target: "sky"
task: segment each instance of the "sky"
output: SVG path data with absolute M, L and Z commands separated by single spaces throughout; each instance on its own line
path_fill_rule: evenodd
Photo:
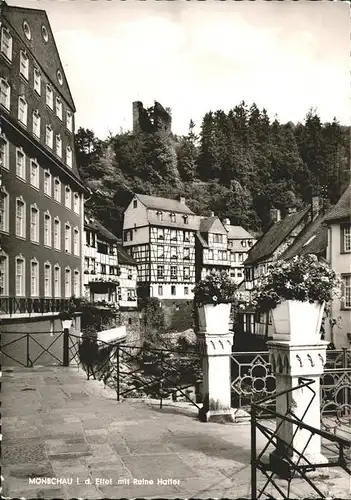
M 146 108 L 152 106 L 155 100 L 172 109 L 172 131 L 177 134 L 186 134 L 190 118 L 194 121 L 198 131 L 205 112 L 221 109 L 227 112 L 243 100 L 250 106 L 254 101 L 261 109 L 265 108 L 272 119 L 276 117 L 282 122 L 302 122 L 311 107 L 317 110 L 323 122 L 332 121 L 335 116 L 341 124 L 350 125 L 350 19 L 348 2 L 310 2 L 306 0 L 277 2 L 267 2 L 263 0 L 237 2 L 209 0 L 205 1 L 108 0 L 6 0 L 8 4 L 46 10 L 76 106 L 76 129 L 81 126 L 92 129 L 102 140 L 109 132 L 116 133 L 132 129 L 132 101 L 140 100 Z

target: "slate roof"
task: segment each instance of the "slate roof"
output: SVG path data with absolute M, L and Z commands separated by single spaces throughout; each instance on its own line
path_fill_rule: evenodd
M 297 255 L 313 254 L 317 255 L 321 255 L 326 251 L 328 240 L 328 232 L 325 223 L 325 215 L 321 214 L 315 219 L 309 223 L 296 239 L 292 245 L 282 254 L 281 259 L 287 260 L 292 258 Z
M 121 244 L 117 244 L 117 252 L 118 262 L 119 264 L 132 265 L 137 266 L 137 262 L 127 253 Z
M 146 195 L 140 194 L 135 194 L 139 201 L 147 207 L 156 210 L 166 210 L 171 212 L 189 214 L 193 214 L 189 207 L 183 203 L 177 200 L 160 197 Z
M 245 264 L 249 264 L 257 262 L 271 255 L 292 231 L 302 220 L 307 214 L 311 207 L 306 207 L 304 210 L 294 213 L 275 223 L 270 228 L 257 242 L 250 250 L 248 254 L 248 258 L 245 260 Z
M 255 239 L 253 235 L 252 235 L 241 226 L 225 225 L 226 230 L 227 228 L 228 235 L 228 239 Z
M 90 220 L 89 223 L 85 223 L 84 226 L 89 229 L 94 231 L 104 239 L 117 243 L 118 242 L 118 238 L 101 224 L 99 221 L 95 220 Z
M 219 218 L 216 216 L 213 216 L 209 217 L 201 217 L 200 223 L 199 225 L 199 229 L 201 233 L 206 233 L 210 231 L 212 227 L 212 226 L 218 219 L 221 224 L 223 227 L 223 225 Z M 223 234 L 226 234 L 224 227 L 223 228 Z
M 325 220 L 329 222 L 334 221 L 346 219 L 351 220 L 351 184 L 350 184 L 334 207 L 330 211 L 327 215 Z

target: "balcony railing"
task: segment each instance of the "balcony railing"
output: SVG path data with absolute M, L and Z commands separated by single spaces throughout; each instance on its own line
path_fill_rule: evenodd
M 5 314 L 11 316 L 15 314 L 34 314 L 57 313 L 67 309 L 71 299 L 45 298 L 27 298 L 5 297 L 0 299 L 0 316 Z

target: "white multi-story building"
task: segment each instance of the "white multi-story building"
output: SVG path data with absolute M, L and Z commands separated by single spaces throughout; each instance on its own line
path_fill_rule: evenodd
M 136 290 L 137 286 L 138 270 L 137 263 L 123 248 L 121 244 L 117 244 L 118 263 L 120 271 L 119 280 L 119 284 L 117 289 L 119 309 L 124 310 L 128 309 L 128 310 L 137 308 L 137 294 Z
M 248 256 L 248 252 L 257 241 L 250 233 L 240 226 L 232 226 L 229 219 L 224 219 L 223 224 L 227 231 L 228 247 L 230 255 L 230 276 L 235 283 L 241 283 L 244 278 L 244 262 Z
M 192 291 L 195 281 L 195 238 L 198 227 L 198 218 L 185 204 L 185 200 L 182 196 L 177 200 L 151 196 L 135 194 L 124 212 L 123 237 L 123 246 L 138 264 L 138 286 L 140 295 L 165 299 L 192 299 Z

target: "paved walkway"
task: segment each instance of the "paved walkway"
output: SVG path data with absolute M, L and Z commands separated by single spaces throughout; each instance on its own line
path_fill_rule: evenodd
M 37 367 L 3 372 L 2 389 L 2 456 L 3 496 L 13 498 L 81 498 L 88 499 L 111 498 L 250 498 L 250 426 L 246 424 L 230 424 L 200 423 L 196 417 L 196 409 L 184 404 L 168 403 L 161 411 L 156 404 L 130 400 L 118 403 L 113 392 L 98 381 L 87 381 L 83 372 L 71 367 Z M 339 474 L 323 483 L 323 487 L 342 498 L 351 497 L 349 479 Z M 308 497 L 301 482 L 296 481 L 290 498 L 304 498 Z M 258 447 L 262 448 L 265 439 L 258 436 Z M 56 478 L 62 484 L 53 484 Z

